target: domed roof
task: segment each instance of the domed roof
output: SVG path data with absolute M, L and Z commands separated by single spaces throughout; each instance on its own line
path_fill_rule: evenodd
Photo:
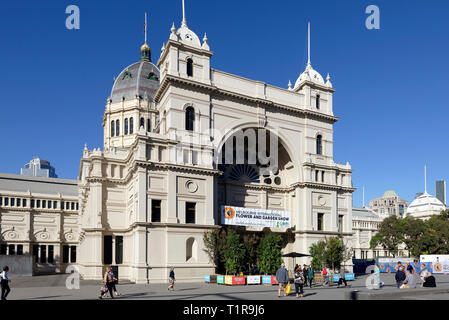
M 308 81 L 321 85 L 325 85 L 324 80 L 322 76 L 315 70 L 313 68 L 310 62 L 308 64 L 304 72 L 300 75 L 295 84 L 295 88 L 299 87 L 303 82 Z
M 179 41 L 185 44 L 199 48 L 201 48 L 201 43 L 199 38 L 194 32 L 189 29 L 185 21 L 183 21 L 181 27 L 177 30 L 176 34 L 178 37 L 178 41 Z
M 385 198 L 397 197 L 397 195 L 395 191 L 391 190 L 387 190 L 387 192 L 386 190 L 383 196 Z
M 428 216 L 434 214 L 438 214 L 442 211 L 446 209 L 445 205 L 439 200 L 435 197 L 426 192 L 421 195 L 413 201 L 410 205 L 407 210 L 407 215 L 418 217 L 423 216 Z
M 123 70 L 114 82 L 110 97 L 113 102 L 121 102 L 123 99 L 128 100 L 135 99 L 137 95 L 142 98 L 146 98 L 152 100 L 159 87 L 159 82 L 160 72 L 156 66 L 148 60 L 142 59 L 142 60 L 129 66 Z

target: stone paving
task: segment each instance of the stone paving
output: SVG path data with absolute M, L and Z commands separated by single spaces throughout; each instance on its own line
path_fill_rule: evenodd
M 121 294 L 116 300 L 244 300 L 347 300 L 351 291 L 356 290 L 367 298 L 384 299 L 449 300 L 449 275 L 436 275 L 438 290 L 427 288 L 410 289 L 400 290 L 396 288 L 393 274 L 382 274 L 381 279 L 385 284 L 381 290 L 370 290 L 366 288 L 365 283 L 367 276 L 358 276 L 355 281 L 347 281 L 352 286 L 348 288 L 337 288 L 336 283 L 327 288 L 317 284 L 310 288 L 305 288 L 305 298 L 298 299 L 293 295 L 281 298 L 277 298 L 277 286 L 254 285 L 250 286 L 229 286 L 201 283 L 177 283 L 175 292 L 168 292 L 166 284 L 119 284 L 117 288 Z M 87 300 L 98 299 L 101 283 L 96 281 L 81 281 L 80 290 L 68 290 L 65 286 L 65 282 L 68 275 L 59 275 L 28 277 L 12 278 L 11 288 L 12 290 L 8 300 Z

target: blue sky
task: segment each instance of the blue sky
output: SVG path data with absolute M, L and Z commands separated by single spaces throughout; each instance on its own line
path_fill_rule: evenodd
M 334 98 L 334 113 L 341 119 L 334 127 L 334 154 L 336 162 L 350 162 L 354 170 L 353 183 L 359 190 L 354 193 L 354 206 L 362 206 L 362 185 L 366 191 L 366 199 L 378 198 L 386 189 L 394 189 L 402 197 L 409 200 L 424 189 L 423 167 L 427 163 L 429 192 L 435 194 L 435 179 L 449 180 L 448 159 L 449 153 L 447 120 L 449 116 L 449 104 L 447 100 L 449 36 L 447 21 L 449 0 L 414 1 L 396 0 L 332 0 L 226 1 L 186 0 L 188 25 L 201 39 L 206 31 L 213 55 L 211 67 L 285 88 L 290 79 L 293 83 L 306 66 L 307 20 L 312 22 L 312 65 L 325 77 L 329 71 L 336 91 Z M 0 79 L 0 123 L 1 149 L 0 172 L 19 173 L 22 166 L 35 155 L 48 160 L 56 167 L 57 174 L 64 178 L 77 178 L 84 142 L 91 149 L 103 146 L 102 117 L 113 79 L 123 68 L 139 59 L 139 49 L 143 41 L 143 22 L 145 10 L 149 15 L 149 38 L 154 63 L 159 56 L 162 43 L 168 39 L 172 22 L 179 28 L 182 16 L 181 0 L 71 1 L 2 1 L 0 5 L 0 64 L 2 75 Z M 81 30 L 66 30 L 66 7 L 72 4 L 78 5 L 81 12 Z M 367 30 L 365 8 L 373 3 L 380 8 L 381 30 Z

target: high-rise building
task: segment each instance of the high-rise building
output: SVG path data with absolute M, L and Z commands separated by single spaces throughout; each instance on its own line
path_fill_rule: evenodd
M 440 181 L 436 181 L 436 198 L 441 201 L 445 206 L 446 204 L 446 181 L 444 180 L 438 180 Z
M 35 158 L 30 161 L 30 162 L 26 164 L 24 168 L 21 168 L 21 175 L 36 177 L 56 178 L 58 177 L 55 172 L 55 167 L 51 166 L 50 162 L 45 160 L 41 160 L 40 158 Z
M 408 201 L 406 200 L 400 199 L 398 195 L 392 190 L 387 190 L 382 197 L 374 199 L 369 202 L 369 208 L 379 214 L 383 218 L 390 216 L 395 215 L 399 217 L 403 217 L 404 216 L 408 206 Z

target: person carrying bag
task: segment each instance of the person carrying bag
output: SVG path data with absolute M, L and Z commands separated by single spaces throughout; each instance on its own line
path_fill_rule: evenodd
M 303 289 L 304 283 L 304 275 L 301 269 L 301 266 L 298 266 L 295 272 L 294 279 L 295 277 L 295 286 L 296 296 L 297 298 L 302 297 L 304 297 L 304 293 Z

